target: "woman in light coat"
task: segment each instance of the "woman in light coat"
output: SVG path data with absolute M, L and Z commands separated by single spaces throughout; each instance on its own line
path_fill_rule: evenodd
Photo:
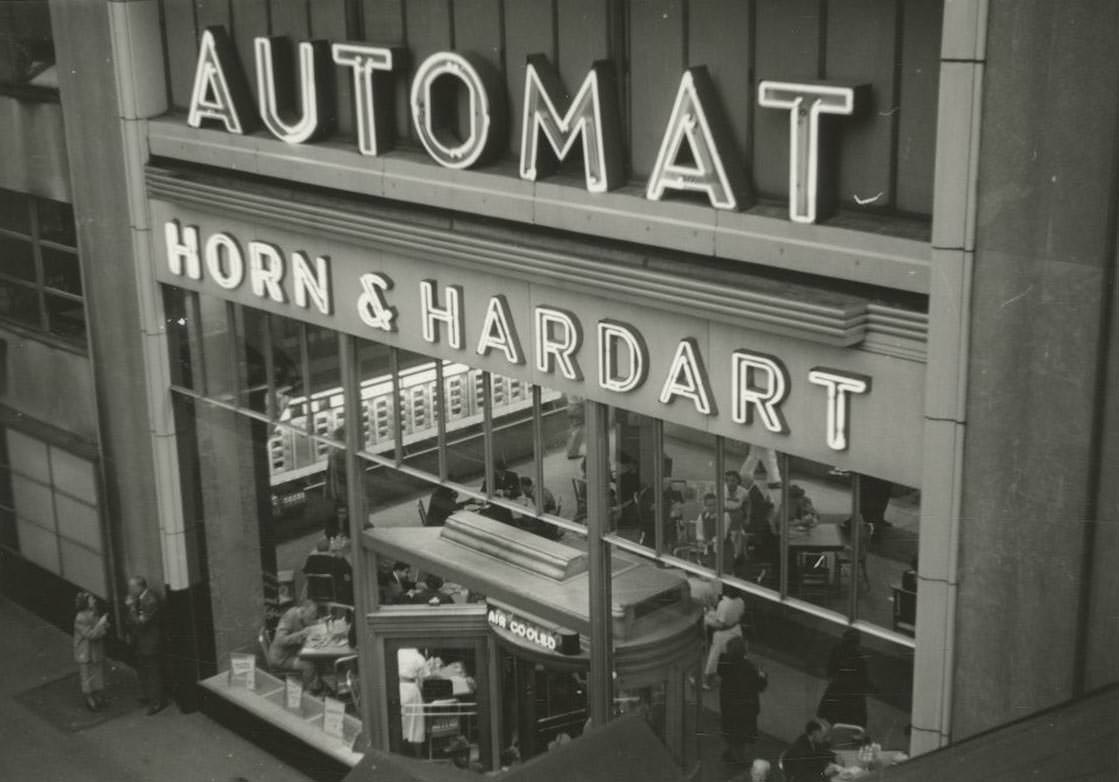
M 107 614 L 99 613 L 96 597 L 82 590 L 76 597 L 73 646 L 75 660 L 79 666 L 81 690 L 88 708 L 92 711 L 99 711 L 106 703 L 104 695 L 104 640 L 109 627 Z

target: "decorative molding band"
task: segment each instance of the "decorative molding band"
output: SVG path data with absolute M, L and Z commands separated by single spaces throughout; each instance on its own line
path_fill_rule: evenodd
M 212 184 L 174 171 L 149 166 L 146 175 L 149 196 L 213 213 L 364 246 L 379 247 L 509 278 L 554 285 L 599 296 L 605 294 L 646 307 L 679 313 L 835 346 L 852 347 L 863 341 L 875 322 L 893 330 L 891 337 L 923 342 L 927 315 L 879 307 L 880 316 L 871 316 L 870 303 L 864 298 L 798 286 L 776 286 L 769 280 L 759 280 L 756 290 L 688 278 L 629 264 L 611 264 L 581 256 L 469 235 L 446 228 L 372 216 L 351 205 L 325 206 L 293 199 L 289 191 L 271 193 L 266 187 Z M 900 357 L 913 358 L 914 350 L 898 350 Z M 888 344 L 879 347 L 880 352 L 889 352 Z
M 262 133 L 242 135 L 189 127 L 182 115 L 169 114 L 150 122 L 149 144 L 152 155 L 348 192 L 443 208 L 622 241 L 638 243 L 811 274 L 821 274 L 854 282 L 925 294 L 929 289 L 930 257 L 927 221 L 865 215 L 842 215 L 825 224 L 808 226 L 788 222 L 783 209 L 760 205 L 747 212 L 732 212 L 680 201 L 648 201 L 642 188 L 626 187 L 609 193 L 588 194 L 582 186 L 559 175 L 537 183 L 519 180 L 513 164 L 499 163 L 477 172 L 443 169 L 420 153 L 401 148 L 377 157 L 363 157 L 352 144 L 325 141 L 297 148 Z

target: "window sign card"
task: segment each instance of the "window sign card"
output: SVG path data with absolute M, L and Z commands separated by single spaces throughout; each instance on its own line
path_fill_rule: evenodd
M 254 654 L 236 653 L 231 653 L 231 684 L 237 684 L 242 685 L 251 690 L 255 689 L 255 667 L 256 659 Z
M 285 702 L 288 709 L 299 711 L 301 708 L 303 689 L 302 679 L 298 676 L 287 676 L 285 683 Z
M 344 726 L 345 706 L 344 702 L 327 696 L 324 700 L 324 707 L 323 729 L 326 734 L 339 739 L 343 739 Z

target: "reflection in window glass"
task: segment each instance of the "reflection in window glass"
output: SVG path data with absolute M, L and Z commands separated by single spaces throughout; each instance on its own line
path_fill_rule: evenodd
M 271 538 L 275 541 L 277 568 L 294 572 L 297 594 L 305 594 L 307 583 L 305 568 L 308 559 L 324 538 L 328 543 L 327 552 L 350 563 L 348 510 L 345 505 L 336 503 L 327 490 L 329 465 L 333 457 L 341 457 L 340 449 L 328 448 L 324 454 L 319 443 L 306 436 L 285 427 L 275 427 L 268 439 L 269 473 L 272 497 Z M 331 587 L 310 596 L 328 599 L 353 605 L 353 581 L 344 577 L 348 567 L 336 567 L 340 574 Z
M 655 535 L 653 516 L 649 513 L 648 496 L 642 489 L 648 489 L 652 481 L 655 447 L 651 438 L 653 419 L 617 408 L 610 408 L 608 418 L 610 477 L 610 514 L 609 527 L 620 536 L 651 548 Z
M 358 339 L 357 344 L 357 371 L 361 403 L 360 420 L 362 451 L 383 456 L 391 456 L 395 440 L 395 407 L 393 397 L 390 358 L 391 348 L 382 344 Z
M 240 405 L 256 413 L 267 414 L 269 398 L 268 367 L 272 363 L 269 354 L 270 343 L 269 326 L 269 314 L 247 307 L 241 307 L 240 334 L 243 348 L 240 389 L 241 393 Z
M 851 578 L 849 570 L 843 567 L 844 558 L 852 543 L 850 519 L 852 508 L 850 477 L 837 473 L 829 465 L 791 457 L 788 461 L 788 507 L 785 532 L 787 543 L 788 588 L 790 595 L 846 615 L 850 613 Z M 757 467 L 757 478 L 764 477 L 764 467 Z
M 721 525 L 718 516 L 717 442 L 714 436 L 667 422 L 663 422 L 663 443 L 665 474 L 664 481 L 664 526 L 665 552 L 715 571 L 719 542 L 725 536 L 727 527 L 725 518 Z
M 485 373 L 455 362 L 444 362 L 442 368 L 443 399 L 446 410 L 445 426 L 447 479 L 480 490 L 485 480 L 484 403 L 486 398 Z
M 38 295 L 34 289 L 14 282 L 0 279 L 0 316 L 30 327 L 39 327 L 41 323 L 41 314 Z
M 532 432 L 536 445 L 532 460 L 518 465 L 527 506 L 542 512 L 585 523 L 585 479 L 582 473 L 584 442 L 585 403 L 582 397 L 565 395 L 547 388 L 530 388 L 529 399 L 534 399 L 532 413 Z M 560 537 L 558 529 L 555 536 Z
M 437 397 L 438 377 L 436 360 L 410 351 L 398 350 L 396 354 L 399 423 L 401 432 L 403 455 L 408 464 L 433 475 L 438 475 L 438 438 Z
M 165 325 L 168 342 L 168 351 L 172 384 L 187 388 L 194 388 L 191 349 L 191 331 L 197 324 L 193 323 L 188 310 L 187 293 L 181 289 L 170 286 L 162 286 L 164 306 Z
M 4 3 L 5 17 L 5 26 L 0 32 L 0 85 L 25 85 L 57 87 L 57 79 L 53 74 L 55 63 L 54 45 L 51 35 L 49 7 L 47 2 L 36 1 L 26 2 Z
M 41 249 L 44 273 L 44 284 L 48 287 L 81 296 L 82 288 L 79 262 L 76 253 L 44 247 Z
M 306 431 L 308 407 L 303 377 L 304 363 L 303 334 L 304 328 L 299 322 L 272 314 L 270 325 L 274 379 L 275 404 L 272 410 L 279 421 Z
M 40 198 L 36 200 L 39 235 L 42 240 L 71 247 L 77 246 L 74 216 L 72 206 L 66 203 Z
M 49 329 L 52 334 L 74 341 L 83 341 L 85 336 L 85 320 L 84 309 L 82 301 L 71 298 L 46 294 L 44 298 L 48 319 Z
M 920 513 L 920 494 L 918 490 L 862 474 L 859 478 L 860 506 L 865 532 L 858 556 L 851 550 L 844 553 L 844 569 L 848 571 L 857 566 L 859 587 L 857 618 L 911 636 L 915 635 L 918 543 L 918 528 Z
M 30 212 L 30 199 L 24 194 L 8 190 L 0 189 L 0 229 L 17 232 L 29 237 L 31 233 Z
M 28 240 L 0 234 L 0 273 L 31 282 L 34 282 L 36 278 L 32 244 Z
M 76 344 L 85 344 L 85 327 L 80 268 L 77 253 L 43 244 L 45 240 L 64 241 L 69 247 L 74 245 L 73 212 L 68 205 L 0 189 L 0 316 Z M 3 59 L 3 34 L 0 30 L 0 63 Z
M 230 314 L 230 305 L 225 301 L 209 295 L 198 294 L 202 355 L 207 386 L 206 393 L 211 397 L 227 402 L 234 402 L 238 379 L 235 373 L 241 365 L 235 352 L 234 326 Z

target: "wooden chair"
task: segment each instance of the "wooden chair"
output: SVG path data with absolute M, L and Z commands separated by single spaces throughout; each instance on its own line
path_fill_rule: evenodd
M 797 552 L 796 557 L 796 582 L 798 589 L 798 596 L 808 600 L 812 594 L 824 598 L 830 596 L 832 580 L 827 555 L 819 552 Z
M 834 749 L 857 749 L 866 736 L 865 727 L 857 725 L 844 723 L 836 723 L 831 726 L 828 736 L 829 741 Z

